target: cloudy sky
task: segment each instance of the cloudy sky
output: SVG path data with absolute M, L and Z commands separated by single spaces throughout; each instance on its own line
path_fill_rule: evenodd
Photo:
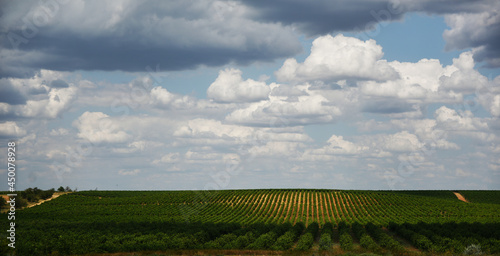
M 300 0 L 246 1 L 203 0 L 159 1 L 50 1 L 0 1 L 0 146 L 5 155 L 0 160 L 3 166 L 7 165 L 7 141 L 17 141 L 17 189 L 68 186 L 82 190 L 93 189 L 150 190 L 266 188 L 411 189 L 500 189 L 500 1 L 408 0 L 304 1 Z M 7 178 L 0 189 L 7 190 Z

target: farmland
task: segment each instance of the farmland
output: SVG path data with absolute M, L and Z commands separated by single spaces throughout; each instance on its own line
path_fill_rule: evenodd
M 183 250 L 267 250 L 275 252 L 321 250 L 333 252 L 367 252 L 400 254 L 441 253 L 462 253 L 469 245 L 479 245 L 484 253 L 500 254 L 500 205 L 497 201 L 500 191 L 460 191 L 464 196 L 471 195 L 470 203 L 459 201 L 451 191 L 354 191 L 287 189 L 268 190 L 178 191 L 83 191 L 64 195 L 35 207 L 19 210 L 17 214 L 17 255 L 68 255 L 94 253 Z M 5 228 L 8 224 L 5 214 L 0 221 Z

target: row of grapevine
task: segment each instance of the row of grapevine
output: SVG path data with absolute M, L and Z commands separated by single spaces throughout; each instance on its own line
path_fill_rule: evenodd
M 52 211 L 60 204 L 72 207 L 56 210 L 66 216 L 82 217 L 73 213 L 73 207 L 86 208 L 83 212 L 95 215 L 101 215 L 111 212 L 126 212 L 130 215 L 149 215 L 171 221 L 234 222 L 249 224 L 258 222 L 273 223 L 282 223 L 289 222 L 293 224 L 299 222 L 309 223 L 318 222 L 320 226 L 328 222 L 336 224 L 342 221 L 349 223 L 357 222 L 364 224 L 371 222 L 377 225 L 386 225 L 390 222 L 402 223 L 433 222 L 467 221 L 491 222 L 500 219 L 500 205 L 490 204 L 468 204 L 455 200 L 437 198 L 432 200 L 423 196 L 413 196 L 400 193 L 356 191 L 300 190 L 233 190 L 213 192 L 193 191 L 158 192 L 138 192 L 137 196 L 133 192 L 99 191 L 86 191 L 64 196 L 47 205 L 38 207 L 37 212 Z

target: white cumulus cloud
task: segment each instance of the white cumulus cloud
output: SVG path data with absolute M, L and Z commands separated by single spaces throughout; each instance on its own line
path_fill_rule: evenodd
M 125 132 L 126 131 L 121 130 L 119 124 L 116 122 L 109 116 L 101 112 L 89 112 L 87 111 L 81 115 L 78 119 L 73 122 L 73 125 L 79 130 L 78 137 L 85 139 L 93 143 L 100 143 L 104 142 L 111 143 L 117 143 L 124 142 L 130 139 L 130 135 Z
M 399 76 L 396 71 L 389 65 L 387 61 L 382 59 L 383 56 L 382 47 L 372 39 L 364 41 L 351 37 L 347 37 L 340 34 L 334 37 L 327 35 L 314 39 L 310 54 L 303 63 L 298 63 L 296 59 L 291 58 L 286 60 L 282 67 L 275 73 L 276 77 L 281 81 L 288 81 L 339 80 L 349 78 L 365 80 L 371 80 L 382 81 L 395 79 Z
M 26 135 L 26 130 L 20 127 L 15 123 L 17 122 L 10 121 L 6 121 L 8 122 L 0 123 L 0 138 L 1 136 L 10 137 L 20 137 Z
M 229 102 L 233 103 L 238 102 L 253 102 L 267 99 L 271 89 L 265 82 L 260 81 L 256 81 L 252 79 L 242 80 L 242 71 L 235 69 L 226 69 L 219 72 L 219 75 L 216 79 L 210 86 L 207 91 L 207 96 L 212 99 L 218 102 Z

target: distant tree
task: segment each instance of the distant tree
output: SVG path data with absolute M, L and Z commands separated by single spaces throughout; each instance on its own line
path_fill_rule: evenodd
M 65 188 L 62 186 L 61 186 L 56 190 L 59 192 L 65 192 Z
M 71 188 L 68 186 L 66 186 L 65 191 L 68 192 L 72 192 Z
M 28 201 L 25 199 L 19 197 L 17 198 L 16 199 L 16 203 L 15 208 L 19 209 L 22 208 L 26 207 L 28 205 Z
M 41 199 L 43 200 L 52 197 L 53 193 L 56 192 L 54 188 L 47 190 L 42 190 L 36 187 L 34 188 L 28 188 L 23 191 L 20 192 L 20 198 L 22 198 L 28 201 L 29 202 L 37 202 Z
M 53 188 L 45 191 L 40 192 L 40 198 L 43 200 L 50 198 L 51 198 L 55 191 L 55 189 Z

